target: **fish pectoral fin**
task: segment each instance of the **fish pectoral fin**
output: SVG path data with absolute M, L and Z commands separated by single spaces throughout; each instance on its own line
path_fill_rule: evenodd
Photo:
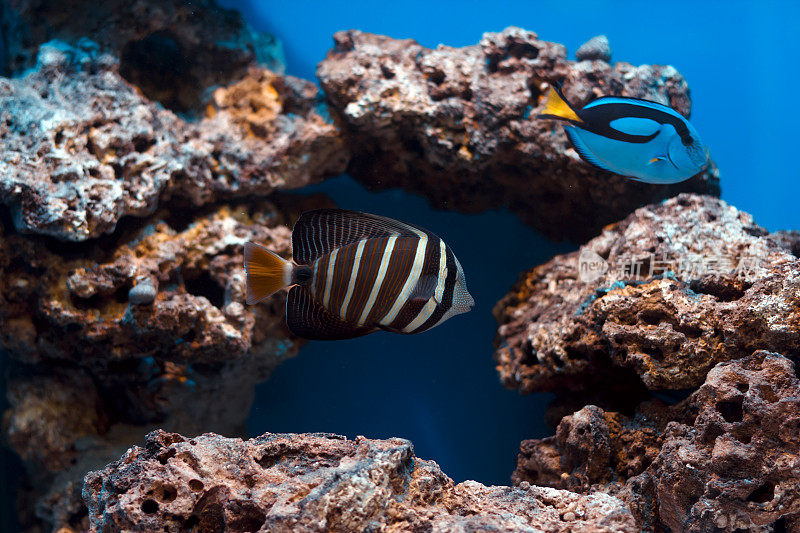
M 655 163 L 659 161 L 665 161 L 667 157 L 663 156 L 656 156 L 658 157 L 653 157 L 649 162 L 648 160 L 648 165 Z
M 438 276 L 435 275 L 426 274 L 421 275 L 414 289 L 408 297 L 408 301 L 418 301 L 424 303 L 434 296 L 438 280 Z

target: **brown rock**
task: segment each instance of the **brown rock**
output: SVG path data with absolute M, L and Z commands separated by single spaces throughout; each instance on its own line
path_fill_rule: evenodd
M 160 431 L 149 434 L 144 448 L 134 447 L 103 470 L 87 474 L 83 495 L 88 505 L 91 531 L 153 530 L 172 531 L 196 528 L 201 530 L 338 531 L 462 531 L 491 530 L 514 531 L 634 531 L 633 517 L 617 499 L 603 494 L 586 496 L 547 488 L 486 487 L 472 480 L 456 485 L 433 462 L 414 458 L 412 445 L 403 439 L 371 440 L 360 437 L 353 441 L 330 434 L 279 435 L 269 434 L 245 441 L 206 434 L 192 439 Z
M 5 412 L 4 417 L 8 442 L 20 455 L 23 460 L 39 464 L 48 470 L 56 471 L 66 469 L 78 459 L 80 452 L 75 447 L 76 441 L 107 432 L 110 421 L 101 403 L 100 393 L 88 375 L 75 369 L 55 369 L 48 374 L 31 377 L 23 375 L 12 376 L 7 385 L 6 395 L 13 408 Z
M 683 194 L 660 204 L 641 208 L 622 221 L 607 228 L 578 252 L 562 255 L 526 273 L 494 309 L 499 326 L 495 359 L 503 384 L 523 391 L 581 389 L 597 384 L 641 379 L 649 389 L 683 389 L 701 385 L 707 372 L 718 362 L 745 357 L 760 347 L 797 357 L 800 339 L 800 263 L 753 221 L 752 217 L 712 197 Z
M 511 27 L 500 33 L 486 33 L 479 44 L 458 49 L 445 46 L 430 50 L 411 40 L 399 40 L 352 30 L 335 34 L 335 47 L 318 67 L 318 76 L 330 103 L 348 129 L 354 153 L 349 172 L 372 188 L 400 187 L 425 194 L 436 207 L 472 212 L 505 205 L 534 227 L 552 237 L 584 240 L 608 223 L 624 217 L 636 207 L 685 191 L 719 194 L 718 176 L 715 167 L 681 184 L 664 187 L 644 184 L 597 170 L 583 162 L 570 146 L 561 126 L 535 117 L 544 108 L 544 85 L 563 81 L 564 92 L 574 104 L 581 107 L 597 96 L 613 94 L 645 98 L 668 105 L 688 116 L 690 108 L 687 82 L 673 67 L 567 61 L 564 46 L 540 40 L 535 33 Z
M 197 107 L 203 90 L 216 84 L 225 84 L 242 77 L 250 66 L 257 64 L 278 72 L 283 72 L 283 55 L 280 43 L 271 36 L 253 31 L 237 12 L 221 8 L 212 0 L 187 2 L 180 0 L 110 0 L 99 3 L 91 0 L 10 0 L 0 5 L 0 33 L 5 36 L 6 53 L 1 70 L 17 73 L 34 66 L 40 45 L 55 38 L 69 43 L 87 37 L 98 43 L 102 50 L 122 59 L 121 71 L 124 77 L 142 89 L 151 100 L 158 100 L 168 108 L 185 111 Z
M 315 110 L 320 101 L 315 86 L 310 83 L 253 67 L 240 82 L 218 89 L 204 119 L 189 123 L 146 99 L 138 89 L 121 78 L 117 60 L 82 41 L 78 47 L 50 44 L 41 47 L 37 68 L 22 78 L 0 79 L 0 197 L 10 209 L 17 230 L 50 235 L 65 241 L 84 241 L 113 231 L 122 216 L 146 217 L 162 204 L 181 210 L 226 199 L 267 195 L 276 189 L 300 187 L 344 170 L 348 156 L 336 128 L 326 122 Z
M 130 222 L 111 236 L 83 244 L 62 244 L 45 237 L 24 237 L 5 227 L 0 230 L 0 315 L 2 348 L 10 354 L 9 408 L 4 415 L 4 430 L 11 445 L 24 460 L 33 486 L 32 503 L 20 511 L 25 518 L 32 512 L 49 527 L 73 526 L 81 520 L 80 482 L 87 470 L 100 468 L 147 431 L 160 427 L 194 434 L 208 430 L 242 435 L 255 384 L 266 379 L 277 364 L 296 353 L 300 343 L 286 331 L 282 298 L 252 308 L 244 305 L 244 274 L 241 255 L 243 243 L 252 239 L 288 256 L 290 245 L 290 225 L 302 210 L 329 205 L 326 199 L 285 197 L 246 206 L 222 205 L 193 217 L 162 210 L 150 220 Z M 150 305 L 132 305 L 128 300 L 130 287 L 151 283 L 158 289 Z
M 668 425 L 661 451 L 648 470 L 655 482 L 655 490 L 661 522 L 675 531 L 741 530 L 765 528 L 781 518 L 795 523 L 800 515 L 800 387 L 793 363 L 786 357 L 760 350 L 747 358 L 717 365 L 708 375 L 705 384 L 689 399 L 699 414 L 693 424 L 672 423 Z
M 68 246 L 56 247 L 47 239 L 32 239 L 11 233 L 0 240 L 4 256 L 0 265 L 3 289 L 0 313 L 13 327 L 4 331 L 3 345 L 17 359 L 33 363 L 49 358 L 66 359 L 90 365 L 93 360 L 107 362 L 152 356 L 180 363 L 215 363 L 234 360 L 250 353 L 273 353 L 272 339 L 287 337 L 280 298 L 267 305 L 244 308 L 244 269 L 240 251 L 247 240 L 257 241 L 285 255 L 290 255 L 290 215 L 272 203 L 265 202 L 256 206 L 224 205 L 196 219 L 184 229 L 183 220 L 166 211 L 151 219 L 98 243 L 90 243 L 71 252 Z M 128 305 L 128 290 L 145 279 L 159 287 L 152 305 Z
M 644 473 L 658 454 L 664 439 L 664 433 L 667 423 L 678 420 L 691 420 L 691 412 L 685 403 L 674 406 L 668 406 L 659 400 L 650 400 L 640 404 L 632 417 L 616 412 L 605 411 L 595 405 L 589 405 L 562 419 L 554 436 L 543 439 L 525 440 L 521 444 L 517 467 L 511 478 L 515 485 L 525 482 L 580 492 L 602 489 L 607 492 L 614 493 L 621 489 L 627 480 Z
M 790 231 L 778 231 L 771 234 L 769 238 L 784 248 L 795 256 L 800 258 L 800 231 L 796 230 L 792 230 Z
M 705 383 L 685 401 L 668 408 L 656 400 L 641 404 L 633 418 L 589 406 L 562 420 L 554 437 L 522 442 L 514 484 L 533 483 L 587 493 L 602 491 L 622 499 L 631 509 L 641 530 L 697 531 L 728 530 L 766 530 L 779 519 L 795 524 L 799 518 L 800 466 L 800 384 L 791 361 L 781 355 L 759 350 L 747 358 L 719 364 L 708 373 Z

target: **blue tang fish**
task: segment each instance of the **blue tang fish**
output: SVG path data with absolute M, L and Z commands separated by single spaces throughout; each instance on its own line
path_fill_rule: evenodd
M 551 86 L 544 111 L 538 118 L 562 120 L 568 122 L 565 131 L 576 151 L 583 160 L 599 168 L 639 181 L 656 184 L 667 184 L 681 182 L 697 174 L 707 166 L 707 152 L 695 128 L 680 114 L 671 108 L 654 102 L 628 97 L 606 96 L 590 102 L 581 109 L 576 109 L 570 105 L 558 88 Z
M 377 215 L 334 209 L 323 209 L 303 213 L 292 230 L 293 261 L 289 261 L 252 242 L 245 243 L 244 254 L 247 282 L 247 304 L 256 304 L 284 287 L 290 287 L 286 307 L 287 326 L 295 335 L 309 339 L 324 340 L 348 339 L 381 330 L 405 334 L 418 333 L 433 328 L 455 315 L 469 311 L 475 302 L 467 290 L 464 272 L 452 250 L 436 235 L 420 227 Z

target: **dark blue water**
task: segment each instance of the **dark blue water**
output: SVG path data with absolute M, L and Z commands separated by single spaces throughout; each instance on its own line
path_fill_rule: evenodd
M 353 437 L 361 434 L 372 438 L 401 437 L 413 440 L 418 457 L 436 460 L 454 480 L 474 479 L 485 483 L 508 484 L 521 440 L 550 434 L 543 420 L 543 409 L 550 396 L 545 394 L 521 396 L 500 386 L 492 357 L 496 323 L 491 312 L 497 300 L 505 294 L 522 271 L 547 260 L 553 255 L 574 249 L 574 244 L 549 242 L 519 222 L 515 216 L 501 210 L 476 216 L 430 210 L 426 199 L 395 190 L 371 194 L 347 176 L 330 180 L 304 190 L 328 193 L 340 207 L 375 213 L 405 220 L 433 231 L 450 245 L 464 268 L 468 287 L 477 304 L 470 313 L 454 317 L 433 329 L 417 335 L 400 335 L 382 332 L 347 341 L 309 342 L 297 357 L 282 364 L 267 382 L 259 386 L 247 429 L 252 436 L 265 432 L 334 432 Z
M 483 33 L 514 25 L 538 32 L 541 38 L 566 44 L 571 55 L 588 38 L 603 33 L 609 37 L 615 62 L 672 64 L 689 80 L 694 103 L 692 119 L 722 171 L 723 198 L 756 216 L 759 223 L 773 229 L 800 227 L 800 212 L 794 208 L 800 176 L 791 145 L 800 110 L 777 95 L 800 81 L 797 71 L 789 68 L 799 52 L 794 36 L 800 4 L 787 2 L 750 4 L 741 1 L 703 5 L 685 1 L 651 4 L 575 2 L 405 2 L 377 3 L 358 0 L 345 3 L 265 2 L 253 0 L 226 0 L 225 4 L 240 9 L 255 28 L 276 35 L 283 41 L 289 74 L 315 80 L 315 68 L 331 46 L 333 32 L 350 28 L 415 40 L 426 46 L 476 44 Z M 454 480 L 473 479 L 486 483 L 508 483 L 520 440 L 550 434 L 543 421 L 544 396 L 524 396 L 502 389 L 493 366 L 491 342 L 497 329 L 490 310 L 521 272 L 571 247 L 547 242 L 505 211 L 473 216 L 431 211 L 423 199 L 396 192 L 369 194 L 348 179 L 337 179 L 315 188 L 329 193 L 341 207 L 391 216 L 426 227 L 445 239 L 460 258 L 478 306 L 469 314 L 454 318 L 428 333 L 412 336 L 378 334 L 346 342 L 308 344 L 296 358 L 279 367 L 269 381 L 259 387 L 249 426 L 250 433 L 320 431 L 375 437 L 401 436 L 413 440 L 418 456 L 435 459 Z

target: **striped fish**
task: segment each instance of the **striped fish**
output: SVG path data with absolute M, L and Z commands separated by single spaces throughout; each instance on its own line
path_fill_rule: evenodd
M 380 330 L 407 334 L 425 331 L 455 315 L 469 311 L 475 302 L 467 290 L 462 267 L 449 247 L 432 232 L 388 218 L 364 213 L 333 209 L 323 209 L 303 213 L 295 225 L 292 234 L 293 261 L 288 261 L 252 241 L 245 244 L 244 258 L 247 275 L 247 303 L 252 305 L 261 301 L 282 288 L 290 286 L 286 311 L 288 327 L 295 335 L 309 339 L 328 340 L 353 338 Z

